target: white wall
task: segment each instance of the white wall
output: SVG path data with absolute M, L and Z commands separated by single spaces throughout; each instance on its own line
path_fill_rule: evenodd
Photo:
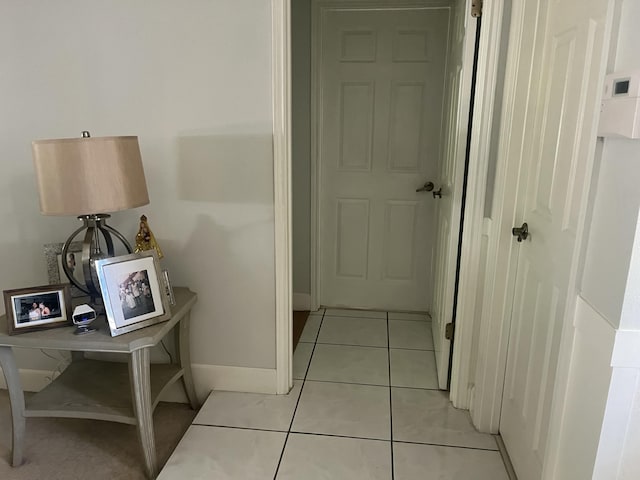
M 90 130 L 93 136 L 116 135 L 139 135 L 151 202 L 150 206 L 115 214 L 111 223 L 132 240 L 140 213 L 146 213 L 165 254 L 174 284 L 188 286 L 200 295 L 192 317 L 192 359 L 195 364 L 240 366 L 270 369 L 275 368 L 274 243 L 271 77 L 271 3 L 264 0 L 192 0 L 188 2 L 128 0 L 66 0 L 62 2 L 27 0 L 0 4 L 0 172 L 0 290 L 47 283 L 42 244 L 63 240 L 76 227 L 77 219 L 40 216 L 30 149 L 32 139 L 78 136 L 82 130 Z M 52 364 L 38 352 L 27 352 L 18 358 L 21 368 L 46 368 Z
M 598 174 L 594 181 L 595 193 L 592 197 L 591 224 L 586 233 L 588 242 L 585 252 L 582 280 L 574 321 L 576 328 L 562 432 L 555 478 L 582 480 L 637 479 L 640 474 L 640 462 L 637 455 L 640 442 L 640 320 L 637 314 L 640 310 L 640 226 L 639 222 L 640 194 L 637 187 L 640 180 L 640 141 L 607 138 L 599 141 Z M 640 36 L 637 26 L 640 15 L 640 4 L 635 0 L 618 0 L 620 22 L 618 32 L 614 29 L 612 53 L 609 63 L 609 71 L 640 68 L 640 57 L 637 52 Z
M 620 325 L 624 292 L 625 292 L 640 201 L 640 141 L 615 138 L 607 138 L 602 146 L 599 177 L 597 183 L 597 195 L 594 206 L 582 284 L 582 294 L 587 301 L 616 327 Z M 613 70 L 640 69 L 640 57 L 636 48 L 640 43 L 640 33 L 637 28 L 637 23 L 640 18 L 640 3 L 634 0 L 622 0 L 621 20 L 618 38 Z M 635 325 L 640 326 L 640 318 Z
M 571 363 L 571 367 L 567 389 L 566 406 L 563 415 L 558 459 L 553 478 L 565 480 L 582 480 L 590 478 L 595 465 L 611 377 L 611 354 L 615 341 L 615 329 L 581 297 L 577 298 L 574 322 L 575 330 Z

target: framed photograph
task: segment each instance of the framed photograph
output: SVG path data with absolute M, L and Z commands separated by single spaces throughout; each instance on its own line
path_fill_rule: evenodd
M 161 281 L 162 275 L 156 250 L 151 250 L 132 254 L 99 260 L 95 263 L 111 335 L 116 336 L 167 320 L 170 316 L 169 300 L 165 292 Z
M 162 272 L 163 282 L 165 290 L 165 294 L 168 296 L 170 305 L 172 306 L 176 305 L 175 297 L 172 285 L 170 279 L 168 270 L 164 269 Z
M 4 291 L 5 310 L 8 323 L 8 334 L 13 335 L 32 331 L 72 325 L 70 289 L 68 284 L 60 284 L 9 290 Z
M 44 249 L 47 265 L 48 280 L 51 285 L 69 282 L 69 280 L 64 272 L 62 264 L 63 260 L 62 256 L 62 250 L 65 243 L 49 243 L 44 245 Z M 66 261 L 73 273 L 76 280 L 80 283 L 84 285 L 85 282 L 83 272 L 81 259 L 82 251 L 82 242 L 77 241 L 71 243 L 70 247 L 67 253 L 67 258 L 63 261 Z M 87 296 L 87 294 L 72 284 L 70 286 L 71 298 L 77 298 Z

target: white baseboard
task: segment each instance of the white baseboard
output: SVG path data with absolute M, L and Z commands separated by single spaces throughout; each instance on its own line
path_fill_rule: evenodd
M 197 396 L 203 402 L 212 390 L 231 391 L 257 393 L 276 394 L 276 370 L 272 369 L 194 364 L 192 370 Z M 59 373 L 45 370 L 19 369 L 20 377 L 24 391 L 35 392 L 39 391 L 49 384 L 52 378 L 56 377 Z M 178 381 L 167 389 L 160 397 L 161 401 L 187 403 L 187 399 L 182 388 L 182 383 Z M 0 388 L 5 389 L 7 388 L 4 376 L 0 368 Z
M 293 293 L 292 300 L 293 308 L 294 310 L 309 311 L 311 308 L 311 295 L 304 293 Z
M 254 393 L 275 394 L 277 390 L 276 373 L 276 369 L 268 369 L 244 367 L 209 365 L 199 364 L 193 364 L 192 369 L 197 396 L 202 399 L 206 398 L 212 390 L 230 391 Z

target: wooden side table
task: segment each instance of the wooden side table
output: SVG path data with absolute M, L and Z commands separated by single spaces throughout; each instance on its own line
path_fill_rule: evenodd
M 199 408 L 192 377 L 189 346 L 190 312 L 197 299 L 196 294 L 185 288 L 175 288 L 176 305 L 171 309 L 172 316 L 168 321 L 116 337 L 111 337 L 105 321 L 95 333 L 79 336 L 73 334 L 74 326 L 8 336 L 6 318 L 0 316 L 0 363 L 7 383 L 10 400 L 13 432 L 12 441 L 12 466 L 22 465 L 26 417 L 58 417 L 95 419 L 137 425 L 148 478 L 156 478 L 158 471 L 152 414 L 166 388 L 180 378 L 193 409 Z M 72 352 L 72 361 L 62 374 L 40 392 L 25 400 L 12 347 L 42 349 L 65 350 Z M 173 328 L 174 332 L 177 362 L 169 364 L 150 364 L 150 349 L 158 344 Z M 128 363 L 113 362 L 85 359 L 84 352 L 102 352 L 128 354 Z

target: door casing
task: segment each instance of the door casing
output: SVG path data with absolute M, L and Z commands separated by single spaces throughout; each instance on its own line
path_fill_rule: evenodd
M 483 304 L 483 316 L 488 322 L 481 322 L 475 295 L 460 296 L 451 377 L 451 399 L 457 407 L 470 409 L 475 426 L 485 432 L 498 432 L 506 352 L 509 317 L 508 290 L 513 277 L 511 251 L 499 251 L 497 229 L 513 226 L 499 220 L 509 217 L 504 212 L 513 207 L 513 193 L 503 187 L 509 183 L 506 178 L 496 178 L 494 224 L 483 216 L 491 121 L 495 93 L 503 7 L 508 0 L 495 0 L 484 4 L 478 64 L 477 98 L 474 113 L 474 128 L 470 156 L 477 163 L 469 169 L 467 206 L 462 244 L 460 291 L 473 291 L 485 280 L 484 288 L 504 292 Z M 272 43 L 275 224 L 276 313 L 276 393 L 288 393 L 292 385 L 291 302 L 291 110 L 290 85 L 291 71 L 290 0 L 272 0 Z M 509 44 L 520 42 L 522 35 L 521 18 L 517 18 L 524 0 L 513 0 Z M 565 351 L 559 361 L 559 381 L 567 378 L 572 345 L 563 343 L 561 347 Z M 565 406 L 566 392 L 562 391 L 555 397 L 552 415 L 556 421 Z M 479 254 L 483 238 L 488 245 L 485 275 L 480 277 Z M 507 64 L 504 105 L 513 97 L 508 80 L 513 73 L 513 62 Z M 475 328 L 481 332 L 476 352 L 470 352 Z M 562 425 L 558 421 L 550 435 L 552 443 L 557 442 Z M 502 123 L 510 122 L 509 109 L 503 108 Z M 316 275 L 312 264 L 312 285 Z M 553 466 L 556 459 L 551 458 L 549 464 Z
M 292 283 L 291 258 L 291 98 L 290 94 L 291 62 L 290 0 L 272 0 L 272 66 L 274 158 L 275 261 L 276 283 L 275 313 L 276 319 L 276 394 L 286 394 L 292 386 L 292 344 L 291 339 Z M 462 250 L 460 283 L 470 288 L 478 283 L 478 253 L 483 236 L 489 232 L 483 217 L 487 172 L 487 155 L 491 130 L 491 122 L 496 85 L 497 55 L 502 27 L 503 0 L 485 3 L 478 64 L 477 100 L 474 110 L 474 125 L 479 126 L 473 132 L 470 156 L 475 162 L 468 174 L 467 199 Z M 468 295 L 458 299 L 458 310 L 451 376 L 451 398 L 457 408 L 472 408 L 474 390 L 470 373 L 471 354 L 470 349 L 474 328 L 479 321 L 475 316 L 476 296 Z M 312 308 L 318 308 L 316 290 L 317 266 L 315 262 L 317 249 L 316 236 L 311 234 L 311 282 Z M 312 139 L 312 184 L 311 229 L 317 229 L 317 198 L 314 154 L 316 146 Z M 497 365 L 483 384 L 484 390 L 499 399 L 501 391 L 492 379 L 504 374 L 504 366 Z M 491 413 L 491 402 L 484 402 L 479 408 L 477 403 L 474 410 L 486 415 Z M 378 6 L 387 2 L 372 0 L 352 0 L 358 4 Z M 422 1 L 404 0 L 398 4 L 414 6 Z M 321 0 L 325 3 L 344 4 L 341 0 Z M 466 0 L 466 10 L 470 13 L 471 0 Z M 491 424 L 483 424 L 485 431 L 490 431 Z M 438 6 L 444 2 L 433 1 Z M 316 107 L 312 103 L 312 115 Z M 313 25 L 312 35 L 317 27 Z

